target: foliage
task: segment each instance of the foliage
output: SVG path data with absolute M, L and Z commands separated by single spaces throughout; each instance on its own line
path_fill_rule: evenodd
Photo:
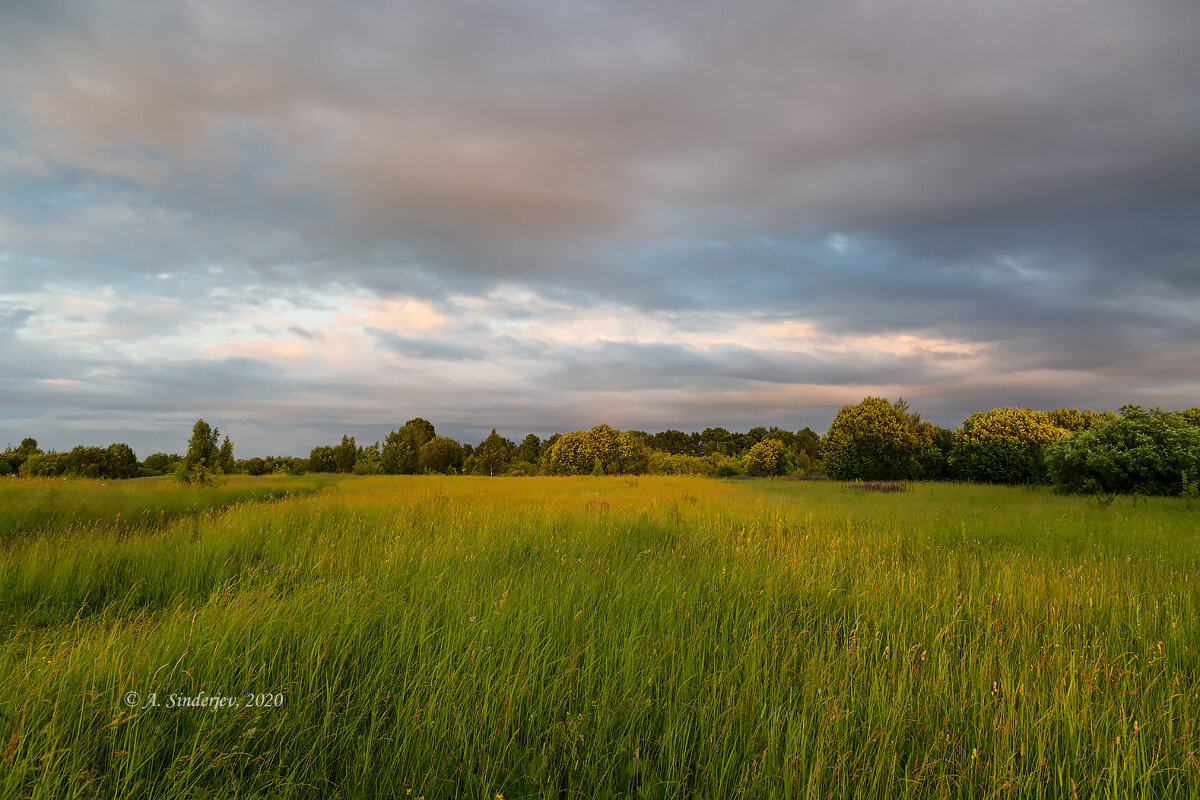
M 999 408 L 971 414 L 954 434 L 954 444 L 950 457 L 954 472 L 959 478 L 978 482 L 1016 484 L 1042 482 L 1046 479 L 1042 453 L 1046 445 L 1066 435 L 1069 431 L 1054 424 L 1049 413 L 1028 408 Z M 1070 418 L 1056 411 L 1059 419 L 1072 422 Z
M 1120 410 L 1120 416 L 1101 420 L 1054 443 L 1047 449 L 1046 460 L 1051 483 L 1062 492 L 1095 494 L 1134 493 L 1145 495 L 1180 495 L 1188 488 L 1188 483 L 1200 477 L 1200 427 L 1192 424 L 1186 412 L 1166 411 L 1156 408 L 1146 413 L 1139 405 L 1127 405 Z
M 934 426 L 927 422 L 921 422 L 919 413 L 909 412 L 907 402 L 902 398 L 893 404 L 886 399 L 869 396 L 858 404 L 844 406 L 834 418 L 823 444 L 824 468 L 832 478 L 844 480 L 889 480 L 915 478 L 920 469 L 919 455 L 934 442 Z
M 787 452 L 782 442 L 777 439 L 764 439 L 751 447 L 743 459 L 746 473 L 751 476 L 768 476 L 781 475 L 787 473 Z
M 436 436 L 420 447 L 419 460 L 421 467 L 427 471 L 444 474 L 454 474 L 462 469 L 465 456 L 461 445 L 453 439 L 445 436 Z
M 490 434 L 474 451 L 472 473 L 480 475 L 496 475 L 503 474 L 512 449 L 509 442 L 497 433 L 494 427 Z
M 560 475 L 594 474 L 599 469 L 599 474 L 643 474 L 648 468 L 648 453 L 640 438 L 617 430 L 606 424 L 600 424 L 588 430 L 573 431 L 563 435 L 553 445 L 546 460 L 546 469 L 549 474 Z
M 211 483 L 216 476 L 223 474 L 221 459 L 221 449 L 219 445 L 219 429 L 212 427 L 203 419 L 199 419 L 193 427 L 186 454 L 176 472 L 176 479 L 182 483 L 196 483 L 200 484 Z M 232 444 L 229 452 L 232 454 Z
M 333 447 L 334 471 L 341 473 L 352 473 L 357 460 L 358 452 L 354 437 L 343 435 L 341 442 Z
M 1088 429 L 1093 423 L 1116 416 L 1110 412 L 1095 412 L 1090 409 L 1081 411 L 1075 408 L 1062 407 L 1047 413 L 1051 424 L 1069 432 Z
M 517 448 L 514 454 L 514 460 L 536 464 L 540 458 L 542 442 L 536 434 L 529 433 Z
M 337 464 L 335 459 L 333 447 L 326 445 L 315 447 L 311 450 L 308 459 L 308 471 L 319 473 L 331 473 L 336 471 Z
M 706 458 L 682 454 L 676 454 L 659 450 L 649 450 L 647 454 L 647 471 L 654 475 L 712 475 L 718 463 L 712 457 Z

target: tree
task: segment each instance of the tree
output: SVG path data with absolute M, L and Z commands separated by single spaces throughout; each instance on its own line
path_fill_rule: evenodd
M 642 474 L 648 467 L 648 453 L 640 438 L 619 431 L 606 424 L 600 424 L 591 429 L 571 432 L 563 435 L 555 441 L 545 459 L 546 471 L 551 474 L 570 475 L 589 474 L 593 472 L 598 458 L 603 474 Z
M 219 468 L 226 473 L 232 473 L 235 468 L 235 463 L 232 443 L 228 435 L 226 435 L 218 452 L 216 457 Z
M 465 455 L 461 446 L 454 439 L 444 436 L 436 436 L 421 447 L 419 455 L 419 462 L 422 468 L 438 473 L 451 473 L 461 471 Z
M 219 452 L 219 429 L 211 427 L 202 418 L 194 424 L 186 455 L 175 476 L 182 482 L 211 482 L 213 474 L 220 474 Z
M 127 443 L 114 443 L 109 446 L 106 455 L 106 471 L 108 477 L 121 479 L 134 478 L 137 474 L 137 460 L 133 450 Z
M 219 434 L 219 429 L 210 427 L 202 418 L 194 424 L 184 461 L 186 467 L 193 467 L 197 466 L 209 469 L 214 469 L 218 466 L 217 461 Z
M 355 443 L 354 437 L 343 435 L 341 442 L 337 445 L 333 447 L 333 454 L 335 467 L 335 471 L 341 473 L 349 473 L 353 471 L 357 458 L 357 449 Z
M 534 434 L 530 432 L 524 439 L 518 447 L 515 454 L 516 460 L 533 464 L 537 464 L 541 451 L 541 440 Z
M 406 426 L 401 429 L 391 431 L 385 436 L 381 451 L 381 461 L 384 472 L 388 474 L 412 474 L 417 471 L 419 460 L 418 448 L 414 444 L 413 428 Z
M 751 447 L 744 458 L 745 469 L 747 474 L 753 476 L 772 476 L 785 474 L 787 467 L 787 450 L 779 439 L 764 439 Z
M 436 433 L 434 426 L 428 420 L 418 417 L 407 421 L 404 426 L 411 431 L 414 450 L 418 450 L 435 437 Z
M 474 451 L 474 464 L 473 473 L 483 475 L 493 475 L 503 472 L 508 459 L 509 449 L 504 438 L 498 435 L 494 427 L 490 434 Z
M 330 446 L 326 445 L 314 447 L 310 452 L 308 460 L 308 470 L 312 472 L 325 473 L 336 472 L 337 464 L 334 454 L 334 449 Z
M 933 425 L 921 421 L 918 413 L 909 413 L 907 402 L 902 398 L 893 404 L 885 398 L 868 397 L 858 404 L 844 406 L 834 418 L 823 444 L 825 469 L 831 477 L 846 480 L 889 480 L 914 478 L 918 470 L 916 456 L 933 441 Z
M 954 434 L 954 443 L 950 455 L 950 464 L 956 476 L 971 481 L 1014 484 L 1044 481 L 1043 450 L 1045 445 L 1067 434 L 1067 430 L 1054 424 L 1049 413 L 1028 408 L 998 408 L 971 414 Z
M 39 447 L 37 440 L 31 437 L 27 437 L 22 440 L 18 449 L 22 454 L 27 455 L 39 454 L 42 452 Z
M 1182 495 L 1200 479 L 1200 426 L 1192 425 L 1186 412 L 1169 412 L 1156 408 L 1147 413 L 1138 405 L 1126 405 L 1120 411 L 1120 416 L 1103 419 L 1084 429 L 1060 438 L 1047 447 L 1045 457 L 1050 480 L 1058 491 L 1089 494 L 1127 492 L 1157 495 Z

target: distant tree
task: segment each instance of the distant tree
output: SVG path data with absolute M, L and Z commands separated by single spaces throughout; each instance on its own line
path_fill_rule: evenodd
M 422 447 L 436 436 L 436 432 L 432 423 L 422 418 L 418 417 L 407 421 L 404 426 L 412 432 L 412 441 L 414 449 L 418 451 Z
M 779 439 L 764 439 L 751 447 L 744 457 L 743 462 L 747 474 L 753 476 L 773 476 L 786 474 L 787 468 L 787 450 Z
M 252 457 L 241 462 L 242 469 L 248 474 L 252 476 L 259 476 L 268 473 L 268 466 L 266 460 L 260 457 Z
M 186 454 L 176 473 L 176 477 L 179 481 L 187 483 L 195 482 L 200 483 L 211 482 L 214 475 L 220 474 L 221 470 L 220 462 L 219 429 L 212 427 L 201 418 L 194 425 Z
M 920 420 L 920 414 L 909 411 L 908 403 L 902 398 L 893 404 L 884 398 L 868 397 L 858 404 L 844 406 L 835 417 L 823 443 L 824 467 L 831 477 L 840 479 L 887 480 L 915 478 L 919 470 L 917 455 L 932 443 L 934 426 Z
M 228 435 L 226 435 L 217 454 L 217 465 L 224 473 L 231 473 L 235 471 L 235 463 L 232 443 Z
M 136 476 L 138 463 L 133 450 L 127 443 L 113 443 L 108 447 L 105 462 L 105 471 L 108 477 L 120 479 L 132 478 Z
M 474 451 L 473 473 L 483 475 L 494 475 L 503 473 L 508 459 L 509 449 L 505 439 L 497 434 L 495 427 L 490 434 Z
M 535 464 L 538 462 L 541 452 L 541 441 L 539 437 L 530 432 L 523 440 L 516 450 L 515 455 L 515 460 Z
M 177 455 L 170 455 L 160 452 L 158 452 L 146 457 L 142 463 L 144 467 L 157 472 L 161 474 L 167 471 L 173 463 L 177 463 L 181 458 Z
M 37 440 L 31 437 L 27 437 L 22 440 L 18 449 L 22 454 L 27 455 L 39 454 L 42 452 L 39 447 Z
M 349 473 L 353 471 L 357 458 L 357 450 L 354 438 L 343 434 L 341 442 L 333 448 L 335 471 L 341 473 Z
M 982 482 L 1011 484 L 1041 482 L 1045 480 L 1043 452 L 1046 445 L 1067 434 L 1067 430 L 1054 424 L 1050 413 L 1026 408 L 997 408 L 989 411 L 972 413 L 955 433 L 950 463 L 955 475 L 966 480 Z
M 417 471 L 419 464 L 419 449 L 414 443 L 414 429 L 406 425 L 404 428 L 391 430 L 384 438 L 381 450 L 381 462 L 384 472 L 388 474 L 412 474 Z
M 1194 492 L 1200 477 L 1200 427 L 1191 423 L 1187 412 L 1173 412 L 1155 408 L 1148 412 L 1138 405 L 1128 405 L 1121 408 L 1119 417 L 1109 417 L 1054 441 L 1046 448 L 1045 457 L 1051 482 L 1058 491 L 1089 494 L 1126 492 L 1155 495 L 1186 495 Z
M 453 473 L 461 471 L 465 457 L 461 446 L 454 439 L 444 436 L 436 436 L 421 447 L 419 455 L 419 462 L 422 468 L 437 473 Z
M 814 463 L 820 460 L 820 451 L 821 437 L 809 427 L 806 427 L 796 432 L 794 440 L 797 453 L 804 453 L 812 463 Z
M 676 429 L 670 429 L 650 435 L 647 446 L 652 449 L 671 454 L 682 455 L 694 455 L 691 438 L 688 434 Z
M 358 446 L 356 452 L 355 460 L 352 470 L 354 474 L 363 475 L 384 474 L 380 442 L 376 440 L 373 444 Z
M 307 466 L 309 471 L 320 473 L 331 473 L 337 471 L 337 462 L 334 453 L 334 448 L 329 445 L 314 447 L 310 452 Z
M 1075 408 L 1062 407 L 1053 411 L 1045 412 L 1049 421 L 1053 426 L 1070 432 L 1087 429 L 1095 422 L 1114 416 L 1111 412 L 1095 412 L 1090 409 L 1082 411 Z
M 600 424 L 591 429 L 570 432 L 557 439 L 548 454 L 544 458 L 546 471 L 550 474 L 572 475 L 593 473 L 598 459 L 604 474 L 642 474 L 648 469 L 649 461 L 648 451 L 639 438 L 619 431 L 606 424 Z
M 722 427 L 708 427 L 699 434 L 701 455 L 711 455 L 717 453 L 731 455 L 737 448 L 733 440 L 733 433 Z

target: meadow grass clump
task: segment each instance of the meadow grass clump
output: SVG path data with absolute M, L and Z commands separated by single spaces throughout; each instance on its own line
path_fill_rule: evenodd
M 1040 490 L 918 483 L 895 495 L 845 492 L 832 483 L 763 481 L 736 484 L 695 477 L 488 478 L 350 477 L 320 493 L 218 509 L 131 534 L 110 527 L 13 543 L 0 554 L 0 599 L 8 619 L 0 666 L 0 796 L 25 797 L 562 797 L 1197 797 L 1200 645 L 1197 518 L 1177 500 L 1159 498 L 1107 508 Z M 283 696 L 283 707 L 167 709 L 170 696 Z
M 906 491 L 908 487 L 907 482 L 875 481 L 855 481 L 843 484 L 844 488 L 861 491 L 878 492 L 884 492 L 886 493 Z

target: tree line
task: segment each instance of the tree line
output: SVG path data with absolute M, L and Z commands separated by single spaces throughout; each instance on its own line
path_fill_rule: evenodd
M 218 475 L 240 472 L 255 475 L 278 473 L 529 475 L 697 474 L 710 476 L 820 474 L 839 480 L 951 480 L 1011 484 L 1049 484 L 1063 491 L 1093 493 L 1137 492 L 1143 494 L 1194 495 L 1200 475 L 1200 406 L 1174 412 L 1128 405 L 1116 412 L 1061 408 L 1051 411 L 1007 407 L 972 413 L 955 431 L 922 420 L 906 401 L 869 397 L 839 409 L 824 437 L 807 427 L 798 431 L 758 426 L 742 434 L 713 426 L 700 432 L 617 430 L 606 424 L 542 438 L 530 432 L 519 444 L 493 431 L 476 446 L 437 433 L 433 423 L 421 417 L 412 419 L 371 444 L 360 444 L 348 433 L 337 443 L 313 447 L 307 458 L 274 456 L 234 459 L 232 441 L 202 419 L 195 422 L 185 455 L 155 453 L 139 463 L 129 445 L 117 442 L 106 448 L 78 446 L 66 452 L 42 452 L 32 437 L 0 454 L 0 475 L 124 478 L 171 474 L 184 482 L 204 482 Z

